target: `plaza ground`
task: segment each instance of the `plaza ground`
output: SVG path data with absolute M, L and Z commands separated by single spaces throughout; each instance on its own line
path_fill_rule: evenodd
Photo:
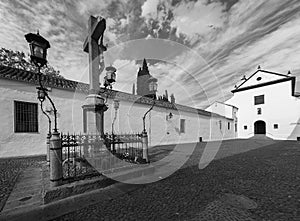
M 300 143 L 295 141 L 282 141 L 256 140 L 247 140 L 223 141 L 214 161 L 203 169 L 199 169 L 199 161 L 205 147 L 206 143 L 198 143 L 192 155 L 182 168 L 170 176 L 160 181 L 140 186 L 116 198 L 105 200 L 93 205 L 73 212 L 60 217 L 55 220 L 299 220 L 300 216 L 299 209 L 300 199 L 299 195 L 300 183 L 300 168 L 299 164 L 300 154 Z M 14 187 L 11 187 L 17 176 L 18 172 L 25 167 L 38 166 L 42 159 L 35 158 L 28 161 L 21 159 L 0 160 L 1 170 L 1 201 L 3 205 L 7 193 Z M 170 153 L 172 146 L 166 146 L 151 150 L 150 155 L 153 161 L 159 160 Z M 245 204 L 237 201 L 244 198 Z

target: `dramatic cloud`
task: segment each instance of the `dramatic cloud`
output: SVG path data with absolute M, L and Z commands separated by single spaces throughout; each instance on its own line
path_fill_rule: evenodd
M 88 55 L 82 51 L 82 45 L 87 33 L 87 22 L 90 15 L 100 15 L 106 18 L 107 26 L 104 42 L 109 44 L 109 49 L 104 56 L 106 65 L 112 64 L 118 68 L 117 82 L 114 88 L 130 92 L 132 91 L 132 84 L 136 82 L 137 70 L 139 66 L 138 62 L 144 58 L 149 59 L 149 67 L 151 74 L 159 80 L 159 94 L 163 94 L 166 89 L 170 93 L 174 93 L 179 103 L 203 107 L 215 100 L 225 100 L 231 96 L 230 90 L 238 83 L 243 75 L 249 75 L 253 73 L 258 65 L 265 69 L 286 74 L 289 70 L 300 79 L 300 2 L 296 0 L 283 1 L 279 0 L 239 0 L 186 0 L 182 1 L 174 0 L 146 0 L 142 1 L 128 0 L 91 0 L 87 1 L 71 0 L 52 0 L 46 1 L 36 0 L 10 1 L 0 0 L 0 47 L 4 47 L 14 50 L 28 52 L 28 46 L 23 34 L 34 32 L 38 29 L 42 35 L 50 41 L 49 58 L 50 64 L 61 71 L 64 77 L 76 80 L 88 81 Z
M 214 29 L 219 28 L 223 26 L 225 14 L 224 16 L 223 11 L 225 9 L 223 4 L 217 2 L 213 2 L 210 4 L 206 4 L 206 1 L 199 1 L 197 2 L 191 2 L 186 4 L 184 3 L 181 4 L 173 10 L 174 18 L 170 26 L 177 28 L 177 34 L 182 33 L 186 35 L 190 38 L 195 36 L 201 36 L 209 33 Z

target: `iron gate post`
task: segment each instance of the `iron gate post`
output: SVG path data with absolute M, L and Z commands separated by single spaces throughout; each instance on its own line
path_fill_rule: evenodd
M 47 164 L 49 167 L 50 163 L 50 142 L 51 134 L 49 133 L 48 132 L 46 141 L 47 151 Z
M 112 151 L 115 155 L 116 152 L 115 147 L 115 136 L 112 132 Z
M 144 160 L 148 163 L 149 162 L 148 155 L 148 136 L 146 131 L 143 131 L 142 134 L 142 144 L 143 152 L 143 156 L 142 156 Z
M 55 132 L 53 132 L 51 137 L 50 140 L 50 185 L 51 187 L 55 187 L 61 185 L 62 183 L 63 174 L 62 167 L 62 149 L 60 135 L 56 130 Z

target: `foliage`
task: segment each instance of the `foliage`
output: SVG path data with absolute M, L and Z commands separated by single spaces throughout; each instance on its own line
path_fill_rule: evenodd
M 35 65 L 31 64 L 29 60 L 29 56 L 26 56 L 24 52 L 15 51 L 3 48 L 1 48 L 0 51 L 0 65 L 11 67 L 24 70 L 33 72 L 37 72 L 37 69 Z M 60 75 L 60 71 L 55 70 L 52 66 L 48 65 L 45 65 L 41 70 L 42 73 L 53 77 L 64 78 Z

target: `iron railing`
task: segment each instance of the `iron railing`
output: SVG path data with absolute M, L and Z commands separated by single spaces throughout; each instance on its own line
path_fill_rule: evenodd
M 102 138 L 101 135 L 83 134 L 75 135 L 77 134 L 65 134 L 61 133 L 62 160 L 63 176 L 63 180 L 78 180 L 86 177 L 98 175 L 105 171 L 118 168 L 122 164 L 116 159 L 133 163 L 145 163 L 143 157 L 143 152 L 142 135 L 138 133 L 134 134 L 105 134 Z
M 143 155 L 142 157 L 143 152 L 142 135 L 138 133 L 134 133 L 136 134 L 105 134 L 104 137 L 105 143 L 108 150 L 118 158 L 132 163 L 143 163 Z
M 98 171 L 94 169 L 94 167 L 85 159 L 89 154 L 90 146 L 96 146 L 101 138 L 100 135 L 87 135 L 65 134 L 61 133 L 62 160 L 63 175 L 63 179 L 66 180 L 82 179 L 84 177 L 100 175 Z

